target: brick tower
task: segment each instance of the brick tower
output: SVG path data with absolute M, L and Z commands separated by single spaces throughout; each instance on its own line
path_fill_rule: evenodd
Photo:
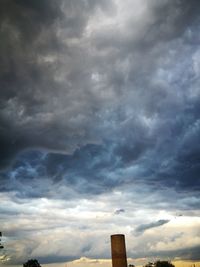
M 114 234 L 116 235 L 111 235 L 111 245 L 112 263 L 112 267 L 127 267 L 127 260 L 126 251 L 125 240 L 125 236 L 122 234 Z

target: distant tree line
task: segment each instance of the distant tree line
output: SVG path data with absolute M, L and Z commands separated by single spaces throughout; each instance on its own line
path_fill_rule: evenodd
M 159 260 L 155 262 L 153 263 L 154 262 L 150 262 L 143 267 L 175 267 L 171 262 L 167 261 L 161 261 Z
M 153 263 L 154 262 L 150 262 L 143 267 L 175 267 L 171 262 L 167 261 L 161 261 L 159 260 L 155 262 Z M 24 262 L 23 267 L 41 267 L 41 266 L 37 260 L 35 259 L 30 259 L 32 260 L 28 260 L 25 264 Z M 129 263 L 129 267 L 135 267 L 134 265 L 130 264 Z

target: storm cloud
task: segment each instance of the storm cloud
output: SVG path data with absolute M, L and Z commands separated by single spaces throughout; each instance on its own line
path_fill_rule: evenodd
M 131 1 L 107 0 L 44 0 L 40 1 L 24 0 L 2 0 L 0 11 L 0 60 L 1 64 L 0 79 L 0 192 L 4 205 L 0 208 L 4 221 L 10 220 L 10 226 L 3 225 L 8 238 L 13 234 L 11 219 L 13 214 L 19 218 L 24 211 L 23 207 L 40 217 L 41 213 L 33 208 L 36 202 L 40 210 L 40 201 L 65 201 L 67 213 L 71 208 L 82 214 L 77 205 L 88 211 L 110 225 L 115 224 L 121 227 L 127 224 L 127 235 L 135 231 L 144 234 L 137 237 L 140 246 L 136 250 L 139 256 L 142 245 L 139 240 L 150 234 L 145 230 L 166 224 L 167 228 L 175 214 L 180 213 L 187 217 L 195 218 L 199 215 L 200 163 L 200 51 L 199 47 L 200 7 L 198 0 Z M 70 216 L 73 222 L 68 228 L 85 229 L 86 234 L 82 238 L 83 246 L 79 248 L 75 242 L 67 256 L 63 250 L 59 255 L 60 261 L 77 258 L 85 253 L 89 257 L 97 256 L 95 249 L 98 236 L 92 241 L 86 222 L 78 226 Z M 27 234 L 28 230 L 22 233 L 24 244 L 31 242 L 33 256 L 52 262 L 55 254 L 51 248 L 49 254 L 40 254 L 39 243 L 42 239 L 43 233 L 37 240 Z M 105 239 L 98 248 L 100 257 L 108 257 Z M 60 239 L 63 220 L 59 216 L 58 225 L 52 223 L 52 232 L 58 230 Z M 17 256 L 13 252 L 13 262 L 20 262 L 24 259 L 25 252 Z M 94 220 L 89 229 L 104 231 Z M 185 247 L 179 248 L 181 252 L 190 246 L 196 248 L 198 244 L 194 241 Z M 93 207 L 92 202 L 100 198 L 98 212 Z M 190 235 L 185 228 L 184 234 L 179 239 L 196 235 L 191 231 Z M 152 242 L 152 249 L 148 247 L 148 251 L 159 251 L 159 247 Z M 145 225 L 145 211 L 153 216 Z M 166 238 L 164 248 L 175 257 L 167 245 L 169 241 Z M 46 231 L 38 226 L 29 231 Z M 142 213 L 138 220 L 134 216 L 138 211 Z M 19 232 L 25 223 L 19 220 Z M 178 251 L 178 240 L 173 240 L 177 247 L 172 251 Z M 133 215 L 134 227 L 128 217 Z M 151 210 L 158 211 L 158 216 Z M 166 220 L 161 219 L 167 214 Z M 60 211 L 64 212 L 63 206 Z

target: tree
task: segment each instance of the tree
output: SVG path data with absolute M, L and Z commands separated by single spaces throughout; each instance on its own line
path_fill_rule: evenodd
M 0 232 L 0 249 L 3 249 L 4 248 L 2 244 L 1 243 L 2 232 Z
M 32 260 L 28 260 L 25 264 L 24 262 L 23 267 L 41 267 L 41 266 L 37 260 L 35 259 L 30 259 Z
M 171 262 L 167 261 L 156 261 L 155 264 L 156 267 L 175 267 Z
M 149 262 L 149 263 L 144 266 L 146 267 L 175 267 L 171 262 L 167 261 L 161 261 L 159 260 L 155 262 Z

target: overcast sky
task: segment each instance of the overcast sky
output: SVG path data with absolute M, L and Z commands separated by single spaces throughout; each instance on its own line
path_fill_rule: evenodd
M 21 264 L 31 258 L 36 258 L 42 263 L 62 263 L 85 257 L 95 259 L 110 259 L 110 235 L 116 233 L 126 234 L 127 252 L 128 256 L 136 261 L 141 258 L 159 258 L 191 260 L 200 260 L 200 88 L 200 0 L 18 0 L 0 0 L 0 182 L 0 229 L 3 233 L 3 241 L 5 248 L 1 253 L 7 256 L 8 264 Z

